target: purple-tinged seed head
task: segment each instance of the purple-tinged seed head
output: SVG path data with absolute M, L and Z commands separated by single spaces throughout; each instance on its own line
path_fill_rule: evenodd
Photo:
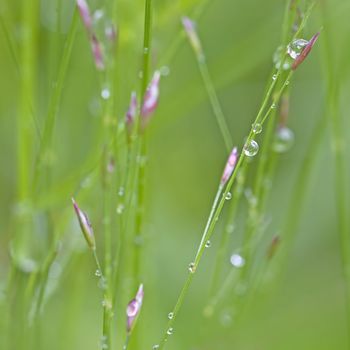
M 95 63 L 96 68 L 99 70 L 104 70 L 105 67 L 104 62 L 102 48 L 99 41 L 98 41 L 97 37 L 93 34 L 91 37 L 91 47 Z
M 296 70 L 300 64 L 304 61 L 311 51 L 317 40 L 320 34 L 319 32 L 312 37 L 308 43 L 304 48 L 300 54 L 294 61 L 292 65 L 292 70 Z
M 126 310 L 127 320 L 127 324 L 126 328 L 128 333 L 130 334 L 135 326 L 136 322 L 141 310 L 144 294 L 143 288 L 143 284 L 140 284 L 139 288 L 135 297 L 135 298 L 131 300 L 127 306 Z
M 72 200 L 73 206 L 77 216 L 80 227 L 88 245 L 91 249 L 95 249 L 96 247 L 94 232 L 93 231 L 92 226 L 86 213 L 83 212 L 79 207 L 75 201 L 73 197 Z
M 204 56 L 201 43 L 199 37 L 197 33 L 195 24 L 190 18 L 186 17 L 182 17 L 182 23 L 184 27 L 186 33 L 192 46 L 192 47 L 196 54 L 199 59 L 203 59 L 205 57 Z
M 84 0 L 78 0 L 76 1 L 78 9 L 84 25 L 87 31 L 90 33 L 92 29 L 92 18 L 91 16 L 89 7 L 86 1 Z
M 128 110 L 125 116 L 125 120 L 127 131 L 128 136 L 132 135 L 132 131 L 137 113 L 137 109 L 138 105 L 136 92 L 132 92 L 129 106 Z
M 157 107 L 159 99 L 159 87 L 160 77 L 161 75 L 159 70 L 155 71 L 151 81 L 146 91 L 145 95 L 143 99 L 143 102 L 141 110 L 141 115 L 142 129 L 144 129 L 148 122 L 151 116 Z
M 228 158 L 223 174 L 221 180 L 221 185 L 225 185 L 231 176 L 235 168 L 238 158 L 238 152 L 237 147 L 234 147 L 231 153 Z

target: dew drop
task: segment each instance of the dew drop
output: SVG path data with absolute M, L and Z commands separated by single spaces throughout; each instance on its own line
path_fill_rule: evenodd
M 120 187 L 118 191 L 118 195 L 121 197 L 123 197 L 125 193 L 124 187 Z
M 169 335 L 172 335 L 174 331 L 172 327 L 171 327 L 167 330 L 167 334 Z
M 254 140 L 249 140 L 244 146 L 243 150 L 245 155 L 249 157 L 253 157 L 254 156 L 258 153 L 259 147 L 258 143 Z
M 303 39 L 295 39 L 289 44 L 287 48 L 287 52 L 292 59 L 295 59 L 300 55 L 304 48 L 308 43 L 308 41 Z
M 159 349 L 159 345 L 158 344 L 154 344 L 156 345 L 153 345 L 152 350 L 156 350 Z
M 100 270 L 98 268 L 95 272 L 95 276 L 100 277 L 102 276 L 102 274 Z
M 212 247 L 211 246 L 211 241 L 209 240 L 205 243 L 205 247 L 208 248 Z
M 160 68 L 160 72 L 162 76 L 168 76 L 170 73 L 170 68 L 167 66 L 163 66 Z
M 273 150 L 278 153 L 282 153 L 286 152 L 291 149 L 294 143 L 294 135 L 293 131 L 286 127 L 279 127 L 276 133 L 273 144 Z
M 288 79 L 285 83 L 286 87 L 287 86 L 291 83 L 290 82 Z
M 147 48 L 146 46 L 144 49 L 144 54 L 148 54 L 149 50 L 148 46 Z
M 233 267 L 240 268 L 244 266 L 245 264 L 245 260 L 241 255 L 237 254 L 233 254 L 230 259 L 230 261 Z
M 227 192 L 226 196 L 225 197 L 226 200 L 230 200 L 232 197 L 232 193 L 231 192 Z
M 273 80 L 275 81 L 277 79 L 277 75 L 275 73 L 272 77 Z
M 195 263 L 191 262 L 189 265 L 188 270 L 189 268 L 190 273 L 195 273 L 196 269 Z
M 111 94 L 109 89 L 107 88 L 104 88 L 104 90 L 103 88 L 101 92 L 101 96 L 104 100 L 108 100 L 110 98 Z
M 256 123 L 252 125 L 252 130 L 254 134 L 260 134 L 262 131 L 262 125 L 260 123 Z
M 172 313 L 171 311 L 168 315 L 168 319 L 173 319 L 174 315 L 173 311 Z
M 272 103 L 271 108 L 271 109 L 275 109 L 276 108 L 276 104 L 274 103 Z
M 124 211 L 124 207 L 125 208 L 123 204 L 120 203 L 120 205 L 119 203 L 116 210 L 117 214 L 121 215 Z
M 273 62 L 275 66 L 276 69 L 280 69 L 281 65 L 281 63 L 283 60 L 286 50 L 284 46 L 279 46 L 275 52 L 273 56 Z M 283 65 L 283 70 L 289 70 L 291 67 L 292 59 L 288 56 L 286 57 L 285 57 Z

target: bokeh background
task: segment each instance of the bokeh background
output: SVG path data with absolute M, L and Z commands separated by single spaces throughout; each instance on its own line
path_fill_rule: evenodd
M 218 225 L 212 244 L 196 274 L 193 285 L 175 326 L 175 331 L 168 344 L 168 349 L 209 350 L 213 349 L 268 350 L 347 349 L 345 299 L 335 198 L 334 160 L 332 154 L 331 114 L 328 109 L 327 82 L 330 75 L 338 87 L 337 102 L 345 136 L 349 141 L 350 35 L 350 2 L 343 0 L 318 1 L 304 32 L 307 40 L 317 31 L 322 30 L 319 41 L 308 59 L 297 71 L 291 83 L 291 102 L 289 124 L 295 135 L 293 149 L 279 157 L 267 209 L 268 222 L 267 237 L 278 233 L 287 214 L 292 195 L 299 185 L 297 178 L 307 156 L 312 167 L 304 193 L 300 219 L 283 277 L 271 288 L 258 292 L 247 304 L 241 317 L 237 318 L 227 311 L 234 288 L 227 293 L 225 300 L 210 321 L 203 319 L 202 310 L 205 305 L 222 223 Z M 142 269 L 146 293 L 144 307 L 138 323 L 139 349 L 149 349 L 158 342 L 166 324 L 168 314 L 176 300 L 202 232 L 226 158 L 226 151 L 219 132 L 190 46 L 184 37 L 180 22 L 181 15 L 190 15 L 203 2 L 192 0 L 155 0 L 152 65 L 153 69 L 162 67 L 170 73 L 162 78 L 160 104 L 148 130 L 149 162 L 147 173 L 146 219 Z M 63 250 L 69 250 L 70 255 L 63 253 L 50 276 L 51 293 L 42 316 L 42 348 L 57 349 L 96 349 L 100 338 L 101 298 L 94 274 L 94 263 L 77 227 L 69 199 L 80 185 L 79 197 L 98 229 L 101 222 L 100 186 L 97 177 L 87 175 L 101 149 L 100 137 L 101 126 L 98 79 L 84 28 L 80 23 L 63 91 L 54 137 L 53 186 L 40 199 L 36 212 L 28 250 L 24 254 L 41 263 L 50 240 L 39 216 L 49 208 L 54 211 L 56 229 L 62 237 Z M 279 44 L 285 1 L 267 0 L 212 0 L 205 5 L 197 26 L 207 58 L 207 62 L 235 142 L 241 147 L 259 106 L 272 65 L 272 56 Z M 0 285 L 5 286 L 9 269 L 9 244 L 14 231 L 13 220 L 16 210 L 16 134 L 20 79 L 3 31 L 0 31 L 0 193 Z M 45 117 L 67 31 L 75 8 L 74 0 L 62 0 L 61 17 L 57 17 L 57 0 L 40 0 L 40 38 L 37 59 L 37 92 L 33 107 L 40 128 Z M 119 49 L 118 60 L 119 77 L 116 116 L 122 117 L 127 109 L 130 91 L 139 85 L 138 75 L 141 59 L 143 31 L 143 1 L 118 0 Z M 19 44 L 21 36 L 21 0 L 1 0 L 0 14 L 13 29 L 12 34 Z M 244 198 L 229 249 L 232 253 L 240 248 L 246 215 L 246 206 Z M 325 114 L 328 119 L 325 123 L 319 143 L 312 144 L 312 136 Z M 124 306 L 132 296 L 125 296 L 118 303 L 119 328 L 124 326 Z M 249 170 L 253 173 L 259 156 L 255 156 Z M 226 271 L 231 268 L 227 259 Z M 332 62 L 330 71 L 328 59 Z

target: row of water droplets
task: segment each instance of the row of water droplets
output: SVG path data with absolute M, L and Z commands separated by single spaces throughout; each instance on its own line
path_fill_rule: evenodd
M 287 70 L 291 69 L 291 65 L 293 61 L 299 56 L 305 47 L 308 43 L 308 41 L 303 39 L 294 39 L 287 47 L 287 52 L 288 54 L 284 60 L 285 52 L 282 45 L 277 49 L 273 57 L 273 61 L 277 70 L 280 68 L 282 60 L 284 59 L 283 70 Z M 294 142 L 294 135 L 292 131 L 287 127 L 283 126 L 278 129 L 275 136 L 274 142 L 272 147 L 275 152 L 280 153 L 286 152 L 290 149 Z M 259 151 L 259 147 L 258 143 L 254 140 L 248 140 L 244 146 L 243 150 L 244 154 L 248 157 L 252 157 L 256 155 Z M 261 133 L 263 129 L 261 123 L 254 123 L 252 126 L 252 131 L 255 136 Z M 277 79 L 277 73 L 272 76 L 273 81 Z M 276 104 L 274 102 L 270 108 L 272 109 L 276 108 Z M 288 85 L 290 83 L 288 81 L 284 84 Z

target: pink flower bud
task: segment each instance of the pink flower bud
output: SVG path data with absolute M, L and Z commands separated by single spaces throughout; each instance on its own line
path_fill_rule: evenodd
M 92 20 L 89 7 L 86 1 L 84 0 L 77 0 L 77 6 L 84 25 L 88 32 L 91 32 L 92 26 Z
M 129 137 L 132 133 L 132 130 L 137 113 L 137 97 L 136 92 L 132 92 L 131 97 L 129 108 L 126 114 L 125 119 L 127 130 Z
M 159 86 L 160 76 L 161 76 L 159 71 L 155 71 L 155 72 L 144 96 L 143 103 L 141 111 L 142 123 L 142 128 L 144 128 L 147 124 L 151 116 L 155 110 L 158 104 L 159 96 Z
M 94 250 L 96 247 L 95 239 L 92 227 L 88 217 L 78 206 L 74 199 L 72 197 L 72 203 L 78 219 L 80 227 L 89 247 Z
M 103 55 L 101 46 L 98 40 L 95 35 L 92 35 L 90 41 L 91 39 L 91 47 L 95 63 L 97 69 L 100 70 L 104 70 L 105 66 L 104 65 Z
M 197 33 L 196 31 L 195 24 L 192 20 L 187 17 L 182 17 L 182 23 L 193 49 L 198 57 L 199 57 L 201 60 L 204 56 L 201 43 Z
M 224 170 L 221 180 L 221 185 L 225 185 L 231 176 L 235 168 L 238 158 L 238 152 L 237 147 L 234 147 L 229 157 Z
M 296 70 L 300 64 L 304 61 L 311 51 L 317 40 L 320 34 L 321 33 L 316 33 L 310 40 L 306 46 L 304 48 L 300 54 L 294 61 L 292 65 L 292 70 Z
M 143 284 L 141 284 L 138 290 L 135 298 L 131 300 L 127 306 L 126 312 L 127 318 L 127 332 L 130 334 L 134 327 L 136 323 L 136 321 L 140 313 L 142 305 L 144 294 L 143 288 Z

